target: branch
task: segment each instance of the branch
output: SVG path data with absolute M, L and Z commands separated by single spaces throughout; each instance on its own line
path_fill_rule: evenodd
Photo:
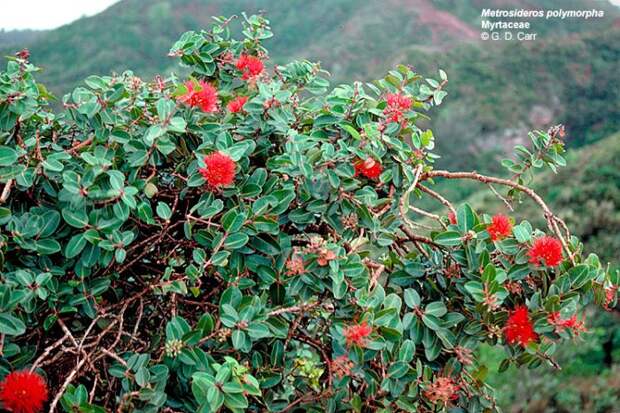
M 405 206 L 406 202 L 408 204 L 410 194 L 411 194 L 416 187 L 421 175 L 423 167 L 423 164 L 420 164 L 416 167 L 413 182 L 409 188 L 405 192 L 402 196 L 399 203 L 399 209 L 401 217 L 406 224 L 411 227 L 416 225 L 407 217 L 407 209 L 409 205 Z
M 418 187 L 421 191 L 427 194 L 436 199 L 445 206 L 456 216 L 457 214 L 456 210 L 452 204 L 448 200 L 438 193 L 431 189 L 419 183 Z
M 11 188 L 13 184 L 13 179 L 9 179 L 6 183 L 0 196 L 0 204 L 1 204 L 7 201 L 8 197 L 10 196 Z
M 559 238 L 573 265 L 575 265 L 574 258 L 563 235 L 557 223 L 557 218 L 552 212 L 543 199 L 535 192 L 532 189 L 507 179 L 500 178 L 483 175 L 476 172 L 453 172 L 442 170 L 435 170 L 427 172 L 423 175 L 422 180 L 435 177 L 441 177 L 449 179 L 468 179 L 475 180 L 487 184 L 497 184 L 511 187 L 524 193 L 531 198 L 534 202 L 540 206 L 543 211 L 549 229 Z

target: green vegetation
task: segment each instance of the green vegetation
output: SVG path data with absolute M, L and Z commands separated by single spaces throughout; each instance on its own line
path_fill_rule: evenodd
M 542 173 L 533 183 L 535 189 L 548 198 L 552 207 L 585 242 L 586 251 L 597 251 L 604 261 L 620 262 L 620 139 L 620 125 L 620 28 L 613 26 L 620 13 L 606 2 L 597 2 L 597 8 L 605 8 L 608 17 L 600 21 L 551 21 L 536 25 L 540 40 L 530 43 L 481 43 L 477 40 L 481 7 L 524 7 L 524 1 L 394 0 L 388 2 L 347 0 L 292 0 L 284 2 L 265 0 L 157 0 L 153 1 L 125 0 L 101 14 L 48 32 L 0 32 L 0 54 L 11 54 L 23 46 L 29 47 L 34 63 L 44 69 L 36 76 L 60 97 L 92 73 L 105 74 L 131 69 L 145 79 L 172 71 L 174 60 L 165 56 L 171 42 L 186 30 L 203 28 L 212 22 L 210 16 L 265 10 L 277 35 L 264 43 L 272 50 L 271 61 L 281 63 L 300 57 L 321 60 L 322 67 L 330 71 L 332 84 L 355 79 L 374 79 L 396 63 L 409 63 L 420 73 L 434 74 L 440 66 L 449 74 L 448 94 L 440 111 L 431 112 L 432 118 L 426 125 L 434 130 L 439 166 L 502 173 L 498 162 L 514 144 L 524 142 L 527 130 L 562 123 L 567 125 L 568 167 L 560 169 L 558 174 Z M 536 412 L 604 411 L 618 396 L 617 368 L 602 362 L 610 337 L 613 348 L 618 349 L 618 339 L 610 336 L 618 324 L 618 314 L 589 313 L 590 336 L 558 353 L 560 361 L 565 367 L 562 372 L 534 370 L 509 380 L 515 371 L 502 375 L 489 374 L 490 382 L 499 386 L 500 403 L 506 410 Z M 476 183 L 439 182 L 437 186 L 453 202 L 470 201 L 479 212 L 508 211 L 497 197 Z M 548 8 L 592 8 L 592 2 L 584 0 L 540 0 L 535 3 Z M 516 218 L 541 216 L 527 200 L 513 214 Z M 446 214 L 436 203 L 423 201 L 420 206 Z M 498 351 L 490 350 L 481 354 L 492 363 Z M 616 349 L 611 358 L 617 366 L 619 356 Z M 527 398 L 535 392 L 538 402 Z
M 535 370 L 519 370 L 512 368 L 503 373 L 497 374 L 503 350 L 489 346 L 481 348 L 481 355 L 490 368 L 489 381 L 497 390 L 499 404 L 507 411 L 517 411 L 533 413 L 552 412 L 597 412 L 612 411 L 620 402 L 620 384 L 617 377 L 620 372 L 620 326 L 618 312 L 606 312 L 592 308 L 586 312 L 588 332 L 574 342 L 559 351 L 557 356 L 561 372 L 547 365 Z M 569 150 L 567 157 L 567 166 L 559 169 L 557 174 L 550 172 L 543 173 L 535 178 L 532 187 L 548 201 L 551 208 L 564 219 L 577 236 L 584 240 L 586 252 L 598 251 L 603 262 L 609 262 L 616 266 L 620 260 L 620 172 L 620 132 L 579 150 Z M 526 199 L 518 204 L 514 212 L 509 211 L 502 201 L 489 190 L 482 190 L 465 200 L 479 211 L 491 214 L 499 212 L 511 215 L 518 220 L 528 217 L 537 225 L 544 225 L 544 221 L 535 204 Z M 453 195 L 458 193 L 455 184 L 442 182 L 442 190 L 451 190 Z

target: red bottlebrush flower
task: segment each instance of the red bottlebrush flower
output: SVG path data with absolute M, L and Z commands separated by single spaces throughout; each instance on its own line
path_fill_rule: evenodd
M 192 107 L 200 107 L 202 111 L 209 113 L 216 112 L 218 109 L 218 100 L 217 91 L 215 87 L 208 83 L 203 81 L 199 81 L 198 89 L 193 81 L 186 81 L 185 85 L 187 89 L 186 93 L 178 98 L 178 100 Z
M 353 367 L 353 362 L 349 359 L 347 355 L 341 355 L 332 361 L 332 369 L 335 375 L 340 379 L 344 378 L 343 377 L 351 375 L 351 371 Z
M 199 171 L 206 180 L 209 186 L 216 188 L 222 186 L 230 185 L 234 181 L 235 175 L 235 162 L 227 155 L 220 152 L 214 152 L 204 157 L 205 168 L 200 168 Z
M 261 74 L 264 69 L 264 65 L 262 61 L 257 57 L 245 54 L 242 54 L 239 58 L 235 64 L 236 68 L 242 72 L 242 79 L 247 80 L 255 78 Z
M 530 319 L 527 307 L 523 306 L 519 306 L 510 314 L 504 328 L 504 331 L 508 344 L 513 344 L 517 343 L 524 347 L 532 341 L 536 341 L 538 336 L 534 331 L 533 325 Z
M 404 96 L 399 93 L 391 93 L 386 95 L 387 106 L 384 110 L 384 114 L 388 117 L 388 122 L 403 122 L 403 113 L 411 108 L 412 103 L 412 99 L 410 97 Z
M 429 385 L 424 392 L 425 397 L 434 404 L 441 402 L 446 404 L 459 398 L 458 393 L 460 389 L 459 385 L 455 383 L 453 379 L 449 377 L 436 377 L 434 382 Z
M 0 400 L 4 408 L 14 413 L 36 413 L 42 411 L 44 405 L 48 397 L 48 389 L 45 380 L 38 374 L 27 371 L 16 371 L 7 375 L 0 384 Z
M 579 321 L 576 314 L 567 319 L 562 319 L 559 312 L 553 312 L 548 315 L 547 320 L 551 325 L 555 327 L 555 332 L 559 333 L 567 329 L 572 331 L 576 335 L 586 331 L 585 324 L 585 319 Z
M 346 327 L 343 332 L 346 340 L 347 346 L 356 345 L 360 347 L 364 347 L 366 343 L 368 337 L 372 332 L 372 327 L 368 325 L 366 321 L 359 324 Z
M 492 222 L 487 229 L 487 233 L 488 232 L 492 241 L 497 241 L 507 237 L 511 235 L 512 231 L 512 223 L 508 217 L 502 214 L 498 214 L 492 217 Z
M 370 179 L 375 179 L 379 177 L 383 170 L 382 165 L 378 162 L 371 158 L 367 158 L 365 161 L 359 160 L 354 163 L 355 172 L 355 176 L 359 176 L 362 175 Z
M 450 224 L 455 225 L 457 224 L 457 219 L 455 213 L 452 211 L 451 210 L 448 214 L 448 219 L 450 223 Z
M 533 246 L 530 248 L 529 253 L 530 258 L 529 262 L 533 264 L 550 266 L 552 267 L 558 265 L 562 260 L 562 246 L 560 241 L 550 236 L 544 236 L 535 240 Z
M 242 111 L 244 106 L 248 99 L 248 97 L 246 96 L 240 96 L 230 101 L 227 105 L 227 109 L 232 113 L 238 113 Z

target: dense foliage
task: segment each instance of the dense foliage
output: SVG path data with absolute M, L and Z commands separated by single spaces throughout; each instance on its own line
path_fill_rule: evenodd
M 595 255 L 582 255 L 582 245 L 524 180 L 531 169 L 564 165 L 562 129 L 532 133 L 532 149 L 518 148 L 516 159 L 504 163 L 515 175 L 513 180 L 434 169 L 434 134 L 416 126 L 424 112 L 444 100 L 447 76 L 427 80 L 403 65 L 373 84 L 342 85 L 330 91 L 319 65 L 302 60 L 268 69 L 261 41 L 272 36 L 264 17 L 243 17 L 243 40 L 230 38 L 230 20 L 220 19 L 209 31 L 185 33 L 170 52 L 193 72 L 186 82 L 173 76 L 145 82 L 129 72 L 113 77 L 92 76 L 62 100 L 66 111 L 58 115 L 48 109 L 49 94 L 36 80 L 26 51 L 11 59 L 0 77 L 0 149 L 2 280 L 0 291 L 1 374 L 10 378 L 9 373 L 26 369 L 46 376 L 47 388 L 28 375 L 39 395 L 50 390 L 49 411 L 60 405 L 67 411 L 170 411 L 265 410 L 356 411 L 379 410 L 432 411 L 455 405 L 474 411 L 495 410 L 493 391 L 484 384 L 485 366 L 474 354 L 481 343 L 504 344 L 503 367 L 551 363 L 558 344 L 583 331 L 580 309 L 588 303 L 615 304 L 619 273 L 608 271 Z M 497 187 L 498 197 L 532 197 L 548 228 L 474 211 L 467 203 L 456 208 L 431 188 L 436 178 L 472 180 Z M 416 199 L 431 196 L 446 206 L 441 216 L 419 210 Z M 430 235 L 412 218 L 411 210 L 434 219 Z

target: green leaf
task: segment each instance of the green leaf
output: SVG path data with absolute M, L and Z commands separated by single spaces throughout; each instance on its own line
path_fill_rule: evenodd
M 85 210 L 79 210 L 73 211 L 66 208 L 61 211 L 63 218 L 67 223 L 73 227 L 78 228 L 84 228 L 88 223 L 88 217 Z
M 83 234 L 77 234 L 72 237 L 67 244 L 65 248 L 65 257 L 70 259 L 76 256 L 83 250 L 86 245 L 87 241 Z
M 10 147 L 4 146 L 0 146 L 0 166 L 8 166 L 12 165 L 16 162 L 18 158 L 18 154 L 16 150 Z
M 475 213 L 469 204 L 462 204 L 457 210 L 457 224 L 462 233 L 466 233 L 474 228 L 478 221 Z
M 245 345 L 246 335 L 242 330 L 238 329 L 237 329 L 233 331 L 232 336 L 232 341 L 234 348 L 238 350 L 244 348 Z
M 464 288 L 473 296 L 476 301 L 480 302 L 484 301 L 484 289 L 483 285 L 479 282 L 474 281 L 470 281 L 465 284 Z
M 248 335 L 249 335 L 251 339 L 256 340 L 272 336 L 272 335 L 269 329 L 265 324 L 258 322 L 251 322 L 246 331 Z
M 516 239 L 520 243 L 525 243 L 531 241 L 532 229 L 531 225 L 527 222 L 524 222 L 519 225 L 513 227 L 513 233 Z
M 157 205 L 156 210 L 157 215 L 161 218 L 167 221 L 170 220 L 170 219 L 172 215 L 172 211 L 169 206 L 165 203 L 160 201 Z
M 433 315 L 437 317 L 441 317 L 447 313 L 447 309 L 443 302 L 439 301 L 429 303 L 425 308 L 424 312 L 427 314 Z
M 43 255 L 50 255 L 60 251 L 61 250 L 61 246 L 57 240 L 51 239 L 44 239 L 36 241 L 37 252 Z
M 462 241 L 460 232 L 455 231 L 448 231 L 437 234 L 433 239 L 433 241 L 440 245 L 445 246 L 455 246 L 460 245 Z
M 238 249 L 242 247 L 248 243 L 249 239 L 248 235 L 244 233 L 239 232 L 228 235 L 224 243 L 224 247 L 231 250 Z
M 5 334 L 11 336 L 17 336 L 22 334 L 25 332 L 26 328 L 25 324 L 18 318 L 8 313 L 0 313 L 0 333 Z
M 359 140 L 361 140 L 361 137 L 359 133 L 355 128 L 350 125 L 346 124 L 341 124 L 340 126 L 351 135 L 354 139 Z
M 431 314 L 426 314 L 426 313 L 422 315 L 422 320 L 425 325 L 432 330 L 439 330 L 443 328 L 441 320 L 437 317 Z
M 399 351 L 399 360 L 403 361 L 408 363 L 412 361 L 415 354 L 415 350 L 416 348 L 415 344 L 412 340 L 406 339 L 408 340 L 403 341 Z
M 186 131 L 187 124 L 185 120 L 183 118 L 179 117 L 173 117 L 170 121 L 168 128 L 168 132 L 173 132 L 182 133 Z
M 245 221 L 245 214 L 236 212 L 236 209 L 232 209 L 226 213 L 222 218 L 221 222 L 223 227 L 226 231 L 230 233 L 237 232 L 243 225 Z
M 406 305 L 410 308 L 415 308 L 420 306 L 421 300 L 421 299 L 417 291 L 413 289 L 406 289 L 404 292 L 404 298 Z
M 224 397 L 224 403 L 230 410 L 237 411 L 244 410 L 249 406 L 248 402 L 247 397 L 242 394 L 235 393 L 233 394 L 227 393 Z
M 171 115 L 175 109 L 176 105 L 172 100 L 164 98 L 158 99 L 157 105 L 157 111 L 159 119 L 162 122 L 168 119 Z
M 404 376 L 409 370 L 409 364 L 403 361 L 397 361 L 391 365 L 388 369 L 388 376 L 392 378 L 398 379 Z

